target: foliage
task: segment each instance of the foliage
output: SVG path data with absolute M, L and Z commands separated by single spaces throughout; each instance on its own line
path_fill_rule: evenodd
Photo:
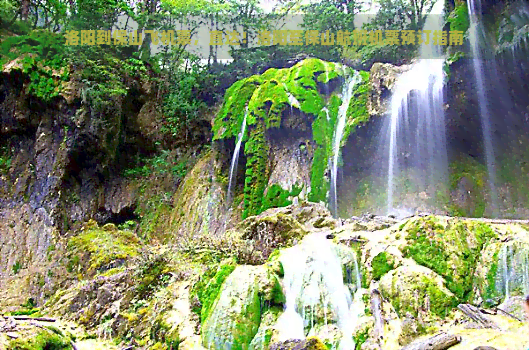
M 450 14 L 447 19 L 447 21 L 450 25 L 450 30 L 452 31 L 456 30 L 466 32 L 470 26 L 470 22 L 467 3 L 463 1 L 457 3 L 454 9 Z
M 192 121 L 198 119 L 205 109 L 206 103 L 199 98 L 202 88 L 211 82 L 211 76 L 199 64 L 197 60 L 192 60 L 191 63 L 181 61 L 174 64 L 175 67 L 168 73 L 169 89 L 164 99 L 163 107 L 164 119 L 161 131 L 174 135 L 176 135 L 184 130 L 188 130 Z

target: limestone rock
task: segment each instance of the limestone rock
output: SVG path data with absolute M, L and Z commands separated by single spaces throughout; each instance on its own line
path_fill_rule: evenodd
M 404 317 L 409 312 L 412 316 L 417 318 L 417 323 L 425 322 L 433 317 L 443 317 L 449 313 L 454 305 L 454 295 L 445 286 L 444 280 L 437 274 L 428 268 L 410 262 L 386 274 L 380 279 L 380 290 L 383 296 L 389 300 L 395 308 L 400 317 Z
M 398 67 L 388 63 L 379 63 L 377 62 L 371 67 L 369 85 L 370 83 L 370 93 L 367 104 L 368 111 L 370 115 L 383 115 L 388 109 L 392 90 L 395 82 L 399 74 L 409 69 L 409 66 L 404 66 Z

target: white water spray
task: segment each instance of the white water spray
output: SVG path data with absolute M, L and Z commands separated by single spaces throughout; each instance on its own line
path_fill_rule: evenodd
M 361 76 L 356 70 L 352 77 L 347 77 L 342 89 L 342 102 L 339 108 L 336 123 L 333 141 L 333 153 L 331 175 L 331 208 L 334 216 L 338 217 L 337 189 L 337 184 L 338 162 L 340 154 L 340 146 L 342 141 L 343 135 L 347 120 L 347 112 L 352 95 L 354 86 L 361 81 Z
M 476 88 L 478 96 L 478 101 L 480 112 L 485 152 L 488 174 L 488 181 L 491 193 L 491 200 L 493 216 L 498 216 L 498 197 L 496 187 L 496 160 L 492 138 L 491 120 L 485 87 L 485 79 L 483 63 L 483 56 L 480 48 L 480 44 L 484 35 L 484 31 L 480 21 L 479 15 L 481 12 L 481 4 L 480 0 L 467 0 L 469 16 L 470 17 L 469 38 L 473 54 L 473 65 L 476 82 Z
M 400 75 L 396 81 L 391 101 L 391 115 L 389 131 L 389 146 L 387 184 L 387 213 L 395 212 L 394 203 L 396 183 L 395 179 L 401 175 L 401 171 L 413 168 L 416 173 L 413 184 L 418 192 L 430 189 L 444 183 L 447 177 L 448 162 L 447 157 L 443 90 L 444 84 L 444 62 L 438 45 L 428 44 L 421 44 L 419 60 L 410 70 Z M 442 30 L 442 17 L 439 13 L 443 11 L 444 1 L 437 1 L 425 23 L 424 29 L 435 30 Z
M 301 243 L 282 252 L 281 259 L 285 273 L 284 277 L 286 301 L 285 311 L 278 320 L 278 326 L 281 341 L 292 339 L 304 339 L 306 335 L 311 333 L 317 320 L 325 324 L 336 323 L 340 330 L 342 335 L 338 349 L 345 350 L 354 349 L 354 342 L 352 336 L 358 321 L 364 310 L 360 292 L 360 275 L 357 263 L 355 269 L 357 283 L 355 296 L 352 300 L 350 292 L 343 281 L 341 260 L 336 253 L 334 245 L 327 240 L 324 233 L 316 233 L 305 237 Z
M 231 202 L 232 192 L 232 188 L 234 177 L 234 173 L 235 175 L 237 169 L 240 150 L 246 127 L 246 121 L 248 112 L 248 108 L 247 106 L 245 112 L 241 128 L 241 130 L 239 134 L 232 158 L 230 169 L 229 178 L 229 182 L 227 196 L 227 200 L 228 206 Z
M 496 278 L 496 291 L 501 294 L 502 294 L 506 301 L 513 295 L 527 295 L 529 292 L 529 246 L 526 244 L 513 243 L 503 245 L 500 250 L 498 256 L 498 266 Z

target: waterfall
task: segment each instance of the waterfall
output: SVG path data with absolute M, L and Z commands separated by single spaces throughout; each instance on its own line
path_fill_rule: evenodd
M 246 127 L 246 121 L 248 113 L 248 107 L 246 107 L 245 113 L 241 127 L 241 131 L 238 135 L 238 137 L 232 158 L 229 175 L 229 182 L 227 196 L 227 200 L 228 206 L 231 202 L 231 194 L 232 190 L 231 190 L 233 183 L 234 178 L 234 174 L 236 174 L 237 167 L 238 165 L 238 161 L 240 150 Z
M 408 71 L 400 75 L 395 83 L 394 92 L 391 99 L 389 134 L 389 142 L 387 184 L 387 212 L 391 213 L 395 210 L 394 205 L 397 184 L 403 177 L 406 171 L 412 170 L 417 173 L 409 177 L 415 188 L 416 192 L 432 192 L 441 184 L 446 183 L 448 165 L 445 129 L 444 100 L 443 90 L 444 84 L 444 63 L 439 46 L 431 44 L 420 46 L 420 58 Z M 427 17 L 424 27 L 433 30 L 440 30 L 443 26 L 441 13 L 445 2 L 437 1 L 432 10 L 432 14 Z M 406 189 L 401 192 L 406 194 Z
M 338 163 L 340 152 L 340 146 L 342 141 L 343 135 L 347 120 L 347 112 L 352 95 L 354 86 L 361 81 L 361 75 L 355 70 L 353 77 L 347 77 L 342 89 L 342 102 L 339 108 L 337 117 L 335 130 L 333 140 L 332 158 L 331 179 L 331 208 L 334 216 L 338 218 L 337 188 L 337 181 Z
M 358 318 L 365 312 L 361 297 L 360 274 L 357 263 L 355 260 L 356 288 L 355 297 L 351 299 L 351 293 L 344 283 L 341 260 L 336 252 L 336 247 L 326 239 L 325 234 L 320 232 L 305 237 L 300 244 L 282 252 L 280 259 L 284 269 L 284 281 L 286 301 L 285 311 L 278 320 L 278 328 L 280 332 L 280 340 L 297 339 L 304 339 L 306 335 L 314 333 L 314 326 L 318 323 L 327 325 L 334 322 L 341 331 L 342 336 L 338 349 L 347 350 L 355 349 L 352 337 Z M 357 254 L 352 253 L 354 260 Z
M 519 295 L 525 295 L 529 294 L 529 246 L 526 244 L 517 244 L 513 243 L 503 245 L 500 249 L 497 262 L 498 266 L 496 273 L 496 291 L 502 295 L 506 301 L 508 299 L 514 294 Z
M 483 56 L 480 47 L 480 43 L 483 43 L 484 30 L 480 22 L 481 6 L 481 0 L 468 0 L 467 2 L 470 21 L 469 34 L 469 40 L 471 45 L 473 56 L 473 63 L 474 73 L 476 80 L 476 87 L 478 98 L 482 128 L 488 176 L 488 182 L 491 193 L 491 202 L 494 216 L 497 216 L 498 206 L 498 197 L 496 187 L 496 161 L 492 139 L 491 120 L 485 87 L 485 77 L 483 63 Z

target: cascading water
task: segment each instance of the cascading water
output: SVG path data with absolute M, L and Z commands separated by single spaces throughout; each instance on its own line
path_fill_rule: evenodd
M 473 56 L 472 60 L 476 82 L 476 87 L 482 127 L 484 145 L 488 174 L 488 182 L 491 193 L 491 200 L 493 215 L 497 217 L 498 205 L 498 199 L 496 187 L 496 161 L 492 139 L 491 120 L 485 87 L 485 77 L 483 61 L 483 56 L 479 44 L 483 42 L 484 32 L 483 28 L 480 22 L 481 6 L 480 0 L 469 0 L 467 2 L 470 21 L 469 34 L 469 40 L 471 45 Z
M 395 210 L 394 203 L 396 194 L 397 180 L 401 181 L 407 171 L 413 170 L 415 173 L 409 176 L 415 192 L 431 192 L 446 182 L 448 165 L 446 143 L 443 87 L 444 83 L 444 63 L 439 46 L 421 44 L 419 60 L 410 70 L 400 75 L 395 83 L 394 93 L 391 100 L 391 114 L 389 130 L 389 147 L 387 181 L 387 211 L 392 214 Z M 441 30 L 443 25 L 441 13 L 444 5 L 444 1 L 437 1 L 425 22 L 424 29 L 435 30 Z M 406 193 L 406 189 L 401 192 Z M 407 208 L 397 208 L 401 210 Z
M 227 200 L 228 206 L 231 202 L 232 190 L 233 181 L 234 179 L 234 175 L 237 169 L 240 150 L 246 127 L 246 123 L 248 111 L 248 107 L 246 107 L 245 113 L 241 127 L 241 130 L 238 137 L 232 158 L 229 175 L 229 182 L 227 196 Z
M 357 263 L 355 259 L 356 292 L 352 300 L 350 291 L 344 283 L 342 272 L 342 264 L 334 245 L 327 240 L 324 233 L 316 233 L 305 237 L 301 243 L 282 252 L 281 259 L 285 273 L 284 277 L 285 293 L 286 298 L 285 311 L 278 320 L 278 328 L 280 332 L 280 340 L 303 339 L 307 336 L 314 333 L 314 327 L 317 321 L 325 324 L 336 323 L 342 334 L 338 349 L 345 350 L 354 349 L 354 342 L 352 338 L 358 319 L 364 311 L 360 290 L 360 275 Z M 351 255 L 356 259 L 356 253 Z
M 334 216 L 338 217 L 337 189 L 337 183 L 338 163 L 340 152 L 340 148 L 347 119 L 347 111 L 353 92 L 354 86 L 360 82 L 361 78 L 360 74 L 356 70 L 352 77 L 347 77 L 342 89 L 342 102 L 339 108 L 337 117 L 335 130 L 333 138 L 333 152 L 331 174 L 331 209 Z
M 507 301 L 513 294 L 524 295 L 529 294 L 529 246 L 525 244 L 506 244 L 501 247 L 498 256 L 498 266 L 496 274 L 496 291 L 502 295 Z

